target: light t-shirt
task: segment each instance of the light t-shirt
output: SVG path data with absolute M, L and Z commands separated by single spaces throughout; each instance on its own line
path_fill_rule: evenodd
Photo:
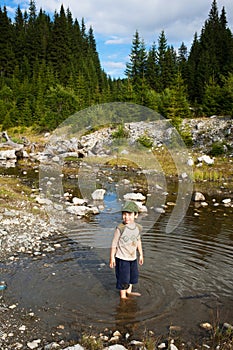
M 132 261 L 136 259 L 137 257 L 137 253 L 136 255 L 137 250 L 138 242 L 140 239 L 140 233 L 142 230 L 142 226 L 136 223 L 132 223 L 134 224 L 128 224 L 126 225 L 122 224 L 118 225 L 115 231 L 114 236 L 112 243 L 112 247 L 116 247 L 116 252 L 115 256 L 123 260 L 127 260 Z

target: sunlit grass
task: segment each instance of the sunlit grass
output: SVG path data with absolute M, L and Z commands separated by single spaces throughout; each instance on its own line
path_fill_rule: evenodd
M 30 196 L 32 191 L 31 192 L 31 188 L 21 183 L 19 179 L 11 177 L 0 177 L 0 206 L 5 206 L 3 207 L 12 206 L 10 207 L 15 206 L 18 201 L 22 202 L 22 201 L 26 202 L 26 201 L 30 202 L 32 200 Z

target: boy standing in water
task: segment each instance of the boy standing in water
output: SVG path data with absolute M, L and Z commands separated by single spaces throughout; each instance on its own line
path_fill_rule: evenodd
M 122 215 L 123 223 L 119 224 L 116 229 L 114 235 L 110 252 L 110 268 L 115 267 L 116 277 L 117 280 L 116 287 L 120 291 L 120 295 L 121 299 L 127 299 L 127 296 L 134 295 L 140 296 L 140 293 L 132 293 L 132 285 L 138 283 L 138 276 L 137 253 L 138 250 L 139 254 L 139 264 L 142 265 L 143 263 L 143 255 L 141 239 L 140 234 L 142 230 L 142 226 L 134 222 L 138 215 L 138 206 L 133 202 L 130 201 L 125 203 L 122 209 Z

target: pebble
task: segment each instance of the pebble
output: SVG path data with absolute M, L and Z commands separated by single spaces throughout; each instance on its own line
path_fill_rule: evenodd
M 213 327 L 210 323 L 206 322 L 205 323 L 201 323 L 200 326 L 200 327 L 204 329 L 209 330 L 213 329 Z
M 80 345 L 79 344 L 69 347 L 68 347 L 63 350 L 86 350 Z
M 38 348 L 38 347 L 41 342 L 41 340 L 39 339 L 35 339 L 37 340 L 33 340 L 32 342 L 27 342 L 27 345 L 29 349 L 34 349 Z
M 172 343 L 171 342 L 169 349 L 172 350 L 178 350 L 178 348 Z
M 104 350 L 127 350 L 124 346 L 119 344 L 114 344 L 116 345 L 112 345 L 108 347 L 104 348 Z
M 44 350 L 49 350 L 60 349 L 60 345 L 58 343 L 54 342 L 50 344 L 49 344 L 44 347 Z
M 228 204 L 231 203 L 231 198 L 225 198 L 227 199 L 223 199 L 222 201 L 224 204 Z

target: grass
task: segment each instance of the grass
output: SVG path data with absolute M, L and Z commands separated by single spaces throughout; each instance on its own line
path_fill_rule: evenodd
M 0 177 L 0 199 L 3 200 L 7 201 L 22 200 L 28 199 L 31 193 L 31 188 L 27 186 L 22 184 L 19 179 L 10 177 Z
M 28 186 L 22 183 L 19 178 L 11 177 L 5 177 L 0 176 L 0 210 L 2 209 L 17 210 L 25 208 L 32 213 L 37 214 L 43 215 L 42 211 L 38 211 L 34 206 L 34 199 L 31 195 L 33 190 Z
M 44 145 L 46 141 L 44 134 L 40 134 L 35 131 L 32 127 L 12 127 L 7 130 L 8 136 L 10 136 L 13 141 L 20 144 L 23 142 L 22 139 L 22 137 L 26 138 L 30 143 L 32 143 Z M 1 128 L 1 124 L 0 126 Z
M 233 159 L 226 157 L 220 156 L 216 156 L 214 159 L 214 164 L 210 165 L 204 164 L 201 167 L 197 167 L 197 163 L 195 166 L 194 164 L 193 175 L 193 180 L 196 182 L 210 181 L 211 182 L 232 181 L 233 179 Z M 195 160 L 197 159 L 199 155 L 194 155 L 193 158 Z

